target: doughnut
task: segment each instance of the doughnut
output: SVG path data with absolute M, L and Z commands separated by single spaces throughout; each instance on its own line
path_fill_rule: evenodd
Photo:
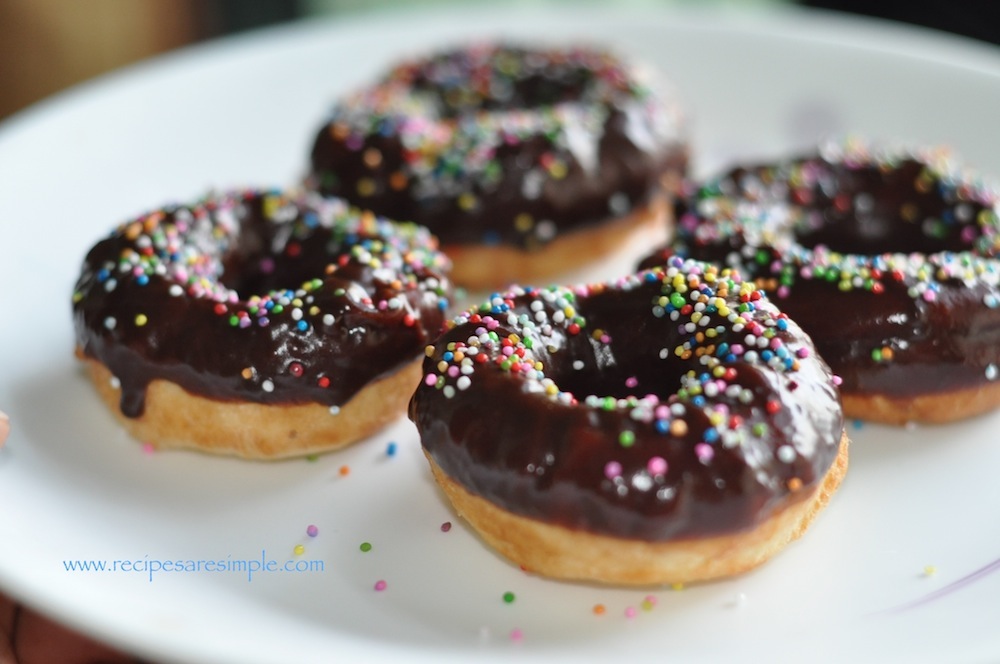
M 344 201 L 306 193 L 250 189 L 210 195 L 192 205 L 171 205 L 126 221 L 93 247 L 86 256 L 72 298 L 77 352 L 103 401 L 132 437 L 158 448 L 180 447 L 250 458 L 271 459 L 317 453 L 341 447 L 365 437 L 406 412 L 406 404 L 420 377 L 421 350 L 441 331 L 449 301 L 448 262 L 427 230 L 410 223 L 397 223 L 349 207 Z
M 423 377 L 409 407 L 433 474 L 458 513 L 496 550 L 530 572 L 556 578 L 626 585 L 685 583 L 734 575 L 756 567 L 801 535 L 838 487 L 846 471 L 848 443 L 834 378 L 799 327 L 735 272 L 699 262 L 673 259 L 667 265 L 600 285 L 537 288 L 515 286 L 450 321 L 447 331 L 427 350 Z
M 858 139 L 823 144 L 814 153 L 760 165 L 742 166 L 692 188 L 683 204 L 673 245 L 656 253 L 641 264 L 648 267 L 672 253 L 735 267 L 771 295 L 776 304 L 808 332 L 822 356 L 842 380 L 841 388 L 846 416 L 890 424 L 951 422 L 986 412 L 1000 405 L 1000 261 L 1000 193 L 960 166 L 947 150 L 870 146 Z
M 344 97 L 314 138 L 307 186 L 392 218 L 411 220 L 428 227 L 441 241 L 442 248 L 453 260 L 452 281 L 471 289 L 491 290 L 516 282 L 547 282 L 555 276 L 588 265 L 633 242 L 647 248 L 666 240 L 669 194 L 678 187 L 688 162 L 682 117 L 677 102 L 645 72 L 600 49 L 579 47 L 527 48 L 508 44 L 477 44 L 398 63 L 377 82 Z

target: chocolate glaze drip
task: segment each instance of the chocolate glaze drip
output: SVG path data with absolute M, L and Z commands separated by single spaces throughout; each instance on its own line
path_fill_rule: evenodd
M 776 304 L 808 332 L 825 360 L 841 378 L 844 393 L 885 395 L 901 398 L 972 388 L 995 381 L 1000 360 L 1000 264 L 997 260 L 999 225 L 997 195 L 934 158 L 912 154 L 879 157 L 850 151 L 796 158 L 775 164 L 739 167 L 694 189 L 678 207 L 678 231 L 672 245 L 644 259 L 640 267 L 650 267 L 675 254 L 735 267 L 770 293 Z
M 449 289 L 446 261 L 434 249 L 434 241 L 425 230 L 353 212 L 343 202 L 311 196 L 293 199 L 276 192 L 250 191 L 210 198 L 193 206 L 171 206 L 122 225 L 88 253 L 75 289 L 73 309 L 77 344 L 84 355 L 104 363 L 121 385 L 121 411 L 131 418 L 143 414 L 146 386 L 156 378 L 170 381 L 197 395 L 218 400 L 289 404 L 311 402 L 341 406 L 365 385 L 415 359 L 442 326 Z
M 452 480 L 508 511 L 565 527 L 623 538 L 659 541 L 723 534 L 750 528 L 813 488 L 830 468 L 843 432 L 842 412 L 829 369 L 810 351 L 811 343 L 793 323 L 776 333 L 777 343 L 798 359 L 792 367 L 764 362 L 757 354 L 722 354 L 718 363 L 702 364 L 698 350 L 689 358 L 674 354 L 678 347 L 707 349 L 684 327 L 687 317 L 657 316 L 650 311 L 669 289 L 658 272 L 636 277 L 626 286 L 571 298 L 572 291 L 516 291 L 465 318 L 436 342 L 433 354 L 424 362 L 426 377 L 410 403 L 410 416 L 417 425 L 424 448 Z M 743 343 L 748 329 L 729 325 L 714 339 L 711 351 Z M 557 321 L 568 300 L 585 323 L 583 331 L 549 321 Z M 748 317 L 767 327 L 777 320 L 773 307 L 762 300 Z M 543 365 L 544 380 L 532 369 L 502 368 L 504 358 Z M 472 373 L 452 370 L 457 353 L 470 353 Z M 483 338 L 484 328 L 495 334 L 497 342 L 481 344 L 472 356 L 466 343 Z M 509 357 L 503 348 L 512 333 L 522 342 Z M 707 367 L 722 366 L 719 381 L 706 378 Z M 726 385 L 716 394 L 705 381 Z
M 686 168 L 687 156 L 678 109 L 665 97 L 653 91 L 620 61 L 603 52 L 582 50 L 543 51 L 507 46 L 486 46 L 448 52 L 394 68 L 379 83 L 341 101 L 315 138 L 311 156 L 310 186 L 390 217 L 412 220 L 430 228 L 446 245 L 501 243 L 531 249 L 545 244 L 561 232 L 619 217 L 663 194 L 665 177 L 679 178 Z

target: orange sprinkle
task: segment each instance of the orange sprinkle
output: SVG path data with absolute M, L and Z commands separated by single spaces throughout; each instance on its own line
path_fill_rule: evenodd
M 790 478 L 787 483 L 787 486 L 790 491 L 795 492 L 801 489 L 803 484 L 802 480 L 797 477 Z
M 344 465 L 339 468 L 339 473 L 341 476 L 345 476 L 349 475 L 350 471 L 350 467 L 348 465 Z
M 404 189 L 407 184 L 407 178 L 406 174 L 400 171 L 396 171 L 389 176 L 389 184 L 391 188 L 398 191 Z
M 606 607 L 602 604 L 598 603 L 593 606 L 593 613 L 596 615 L 602 615 L 606 613 Z

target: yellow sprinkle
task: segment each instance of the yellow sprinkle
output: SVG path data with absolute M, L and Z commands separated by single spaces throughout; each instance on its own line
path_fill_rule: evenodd
M 466 192 L 459 196 L 457 200 L 458 206 L 465 211 L 469 211 L 475 208 L 477 204 L 477 198 L 473 194 Z
M 679 583 L 675 583 L 671 584 L 671 588 L 676 591 L 680 591 L 684 589 L 684 585 L 685 584 L 677 582 Z
M 358 194 L 365 197 L 373 195 L 376 189 L 376 183 L 370 178 L 363 178 L 358 180 L 356 187 Z
M 301 544 L 295 546 L 293 550 L 295 555 L 301 555 L 305 552 L 305 547 Z
M 245 367 L 241 372 L 241 376 L 246 380 L 250 380 L 254 374 L 254 370 L 250 367 Z
M 923 571 L 925 576 L 933 576 L 937 571 L 936 567 L 932 565 L 925 566 Z
M 533 217 L 527 213 L 521 213 L 516 216 L 514 220 L 515 228 L 520 232 L 527 232 L 533 227 L 534 223 Z
M 135 318 L 135 322 L 136 326 L 141 327 L 147 324 L 149 318 L 144 314 L 137 314 Z

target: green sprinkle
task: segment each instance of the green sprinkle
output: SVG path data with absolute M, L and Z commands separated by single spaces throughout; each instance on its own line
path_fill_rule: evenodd
M 621 446 L 627 448 L 632 446 L 635 442 L 635 436 L 634 432 L 629 430 L 625 430 L 620 433 L 619 438 L 619 442 Z
M 371 550 L 372 549 L 372 545 L 368 542 L 363 542 L 359 547 L 362 552 L 367 552 Z
M 508 591 L 503 594 L 503 601 L 508 604 L 514 603 L 515 598 L 515 593 Z

